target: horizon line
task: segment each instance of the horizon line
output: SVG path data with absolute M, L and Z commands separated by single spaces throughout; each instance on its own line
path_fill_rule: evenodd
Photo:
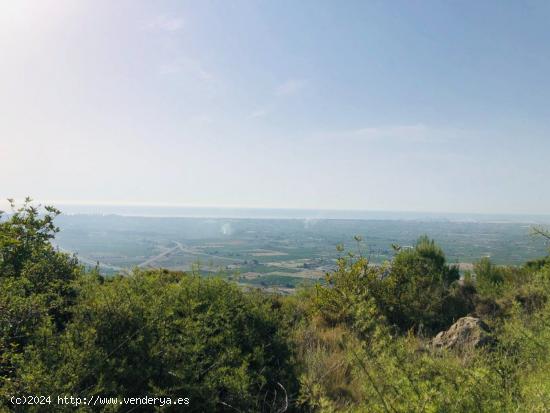
M 103 207 L 165 208 L 202 209 L 229 210 L 261 210 L 284 211 L 314 211 L 321 212 L 390 213 L 420 214 L 469 215 L 517 216 L 527 216 L 550 217 L 550 213 L 530 212 L 475 212 L 453 211 L 417 210 L 379 209 L 345 208 L 294 207 L 249 206 L 235 205 L 204 205 L 177 203 L 137 202 L 119 201 L 87 201 L 65 200 L 36 200 L 31 198 L 33 204 L 58 206 Z M 9 205 L 6 200 L 0 200 L 0 207 L 4 204 Z M 24 199 L 15 199 L 18 204 L 23 203 Z

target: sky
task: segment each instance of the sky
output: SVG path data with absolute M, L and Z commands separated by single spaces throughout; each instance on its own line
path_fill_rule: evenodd
M 474 1 L 142 1 L 2 0 L 0 8 L 0 198 L 32 196 L 36 200 L 58 203 L 166 205 L 496 213 L 550 214 L 550 24 L 550 2 Z

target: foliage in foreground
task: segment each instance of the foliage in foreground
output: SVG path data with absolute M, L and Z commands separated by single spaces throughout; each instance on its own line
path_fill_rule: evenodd
M 290 299 L 288 305 L 296 312 L 302 314 L 295 326 L 293 339 L 300 363 L 300 404 L 308 411 L 390 412 L 544 412 L 550 410 L 550 390 L 547 372 L 550 367 L 550 306 L 547 301 L 550 294 L 550 265 L 535 272 L 524 269 L 500 269 L 507 275 L 496 287 L 500 292 L 497 298 L 480 296 L 475 289 L 475 281 L 449 286 L 446 294 L 456 297 L 457 290 L 467 290 L 460 293 L 462 305 L 454 307 L 470 314 L 483 316 L 493 329 L 495 340 L 494 346 L 461 352 L 435 350 L 430 345 L 430 337 L 411 329 L 406 332 L 388 321 L 377 291 L 368 290 L 387 282 L 361 259 L 351 262 L 341 262 L 338 271 L 331 275 L 332 289 L 318 287 L 316 291 L 302 291 L 303 297 Z M 380 270 L 386 275 L 392 268 Z M 487 301 L 495 304 L 487 309 Z
M 395 259 L 382 266 L 370 266 L 366 259 L 349 254 L 339 259 L 337 271 L 327 276 L 327 284 L 306 287 L 290 298 L 245 291 L 225 281 L 166 271 L 135 271 L 132 275 L 107 278 L 81 268 L 76 258 L 58 251 L 50 244 L 57 231 L 53 221 L 58 211 L 50 207 L 42 213 L 28 203 L 0 223 L 0 409 L 17 410 L 6 399 L 14 394 L 139 397 L 144 395 L 190 397 L 189 411 L 280 412 L 284 411 L 325 412 L 550 412 L 550 259 L 544 258 L 519 268 L 497 267 L 485 258 L 460 280 L 457 268 L 447 265 L 443 251 L 431 240 L 423 236 L 412 249 L 397 249 Z M 481 317 L 492 327 L 494 345 L 462 352 L 435 350 L 429 345 L 432 336 L 466 314 Z M 80 407 L 80 411 L 125 411 L 114 407 Z M 55 411 L 74 411 L 74 406 L 56 406 Z M 27 405 L 19 411 L 34 411 Z

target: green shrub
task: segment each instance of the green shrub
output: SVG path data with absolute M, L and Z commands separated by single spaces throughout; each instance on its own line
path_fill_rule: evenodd
M 26 357 L 18 367 L 26 389 L 37 393 L 78 394 L 126 397 L 152 395 L 191 398 L 191 411 L 215 411 L 227 406 L 246 411 L 259 411 L 266 406 L 280 406 L 285 403 L 285 390 L 288 397 L 297 389 L 290 363 L 291 355 L 277 312 L 272 311 L 272 301 L 265 297 L 244 293 L 235 286 L 224 281 L 166 272 L 138 272 L 125 277 L 119 277 L 101 284 L 89 279 L 82 283 L 81 298 L 74 307 L 74 316 L 63 334 L 51 341 L 46 348 L 32 345 L 27 348 Z

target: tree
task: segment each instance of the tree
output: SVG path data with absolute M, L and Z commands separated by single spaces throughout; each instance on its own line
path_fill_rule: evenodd
M 478 262 L 474 264 L 475 282 L 480 292 L 485 295 L 490 295 L 495 293 L 505 280 L 505 270 L 494 265 L 489 258 L 485 257 Z
M 411 249 L 399 249 L 392 262 L 388 273 L 380 278 L 376 292 L 376 300 L 381 312 L 386 316 L 390 323 L 402 330 L 407 330 L 412 328 L 433 331 L 446 327 L 456 316 L 456 301 L 453 305 L 454 311 L 447 311 L 446 305 L 456 282 L 459 278 L 459 272 L 457 267 L 447 265 L 445 256 L 441 248 L 426 236 L 418 238 L 416 245 Z M 463 315 L 465 309 L 458 312 Z
M 79 275 L 82 269 L 76 257 L 56 250 L 52 245 L 51 241 L 60 229 L 54 225 L 54 220 L 61 212 L 50 206 L 45 206 L 41 212 L 40 206 L 33 206 L 31 198 L 27 198 L 21 207 L 17 208 L 13 200 L 9 200 L 12 208 L 12 213 L 6 221 L 0 223 L 0 279 L 17 279 L 26 285 L 24 295 L 40 295 L 45 301 L 49 313 L 60 328 L 68 320 L 68 313 L 67 309 L 74 300 L 75 290 L 72 283 Z
M 14 385 L 17 361 L 27 346 L 38 340 L 41 334 L 50 334 L 63 330 L 70 317 L 71 306 L 76 296 L 76 289 L 72 282 L 79 276 L 81 269 L 76 258 L 55 250 L 51 242 L 58 229 L 54 224 L 54 219 L 60 212 L 54 208 L 46 206 L 43 210 L 32 205 L 32 200 L 28 197 L 19 209 L 11 199 L 12 214 L 0 223 L 0 395 L 5 384 Z

